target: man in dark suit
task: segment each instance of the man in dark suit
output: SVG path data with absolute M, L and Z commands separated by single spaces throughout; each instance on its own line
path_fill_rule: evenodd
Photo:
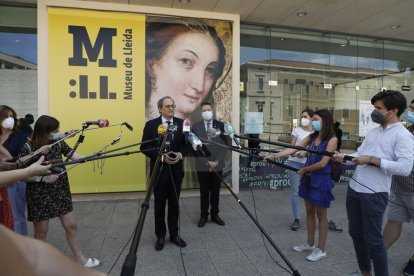
M 187 243 L 179 237 L 178 221 L 179 215 L 179 205 L 178 203 L 183 175 L 183 158 L 185 147 L 185 138 L 183 134 L 183 120 L 174 117 L 175 111 L 175 105 L 174 101 L 171 97 L 167 96 L 162 98 L 158 101 L 158 108 L 161 115 L 157 118 L 151 120 L 146 123 L 143 131 L 142 141 L 150 140 L 159 136 L 157 131 L 159 126 L 162 124 L 167 127 L 172 124 L 178 129 L 171 134 L 165 149 L 162 162 L 157 173 L 157 180 L 154 187 L 154 206 L 155 228 L 155 233 L 157 237 L 155 248 L 158 252 L 164 248 L 166 232 L 165 211 L 166 202 L 168 201 L 168 212 L 167 221 L 170 238 L 170 241 L 180 247 L 185 247 Z M 151 151 L 145 151 L 144 154 L 150 157 L 150 174 L 152 174 L 158 153 L 158 148 L 159 142 L 141 144 L 141 150 L 146 150 L 152 148 L 156 148 Z
M 208 150 L 211 154 L 209 157 L 204 157 L 200 152 L 196 152 L 195 165 L 197 172 L 200 188 L 201 215 L 197 225 L 201 227 L 205 226 L 209 213 L 209 204 L 210 206 L 210 211 L 211 221 L 215 222 L 216 224 L 224 226 L 225 222 L 219 217 L 219 197 L 221 182 L 221 178 L 224 166 L 224 162 L 225 148 L 217 145 L 205 143 Z M 224 124 L 221 122 L 213 119 L 212 107 L 210 103 L 202 103 L 201 110 L 203 120 L 193 125 L 192 130 L 199 138 L 208 139 L 217 143 L 225 144 L 225 140 L 222 134 L 224 131 Z M 214 137 L 215 130 L 220 130 L 221 135 Z

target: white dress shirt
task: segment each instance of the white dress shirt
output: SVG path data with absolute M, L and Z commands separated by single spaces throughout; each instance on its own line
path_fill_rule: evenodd
M 369 193 L 390 192 L 390 188 L 392 175 L 399 175 L 408 176 L 413 168 L 414 152 L 414 137 L 400 122 L 388 125 L 385 129 L 380 125 L 368 132 L 365 139 L 361 145 L 352 156 L 357 157 L 363 155 L 373 156 L 381 159 L 380 167 L 369 165 L 358 165 L 353 176 L 350 180 L 349 185 L 354 191 L 362 193 Z M 369 189 L 361 185 L 362 184 L 370 188 Z M 356 181 L 360 182 L 361 184 L 357 183 Z

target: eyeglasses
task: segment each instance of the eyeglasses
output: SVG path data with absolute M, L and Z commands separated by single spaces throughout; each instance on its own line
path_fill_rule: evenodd
M 172 109 L 176 107 L 175 103 L 174 105 L 165 105 L 162 107 L 168 108 L 166 109 L 171 109 L 172 107 Z

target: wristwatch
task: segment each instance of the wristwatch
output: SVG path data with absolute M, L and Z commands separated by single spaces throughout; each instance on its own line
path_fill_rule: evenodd
M 37 183 L 41 182 L 43 177 L 41 176 L 37 176 L 35 179 L 35 180 Z

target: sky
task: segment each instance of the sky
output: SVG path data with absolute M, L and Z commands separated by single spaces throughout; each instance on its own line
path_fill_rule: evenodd
M 0 52 L 8 55 L 15 56 L 19 57 L 27 61 L 37 64 L 37 34 L 10 33 L 6 33 L 0 32 Z

